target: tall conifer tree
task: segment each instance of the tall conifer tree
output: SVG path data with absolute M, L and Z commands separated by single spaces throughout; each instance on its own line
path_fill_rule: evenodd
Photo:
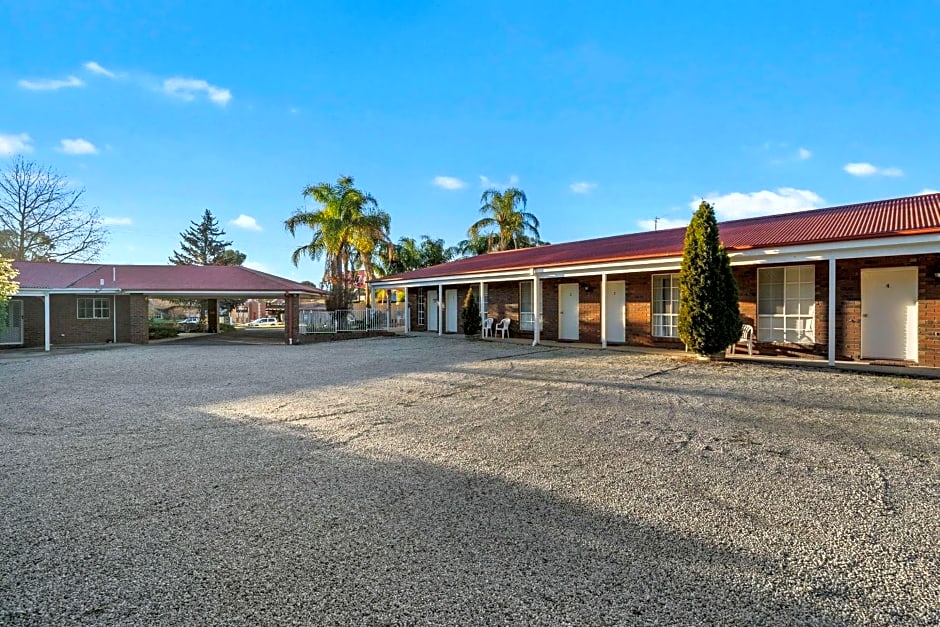
M 719 239 L 719 230 L 713 207 L 703 200 L 694 216 L 685 234 L 683 257 L 679 276 L 680 294 L 678 327 L 680 339 L 692 350 L 701 355 L 713 355 L 720 352 L 740 338 L 741 326 L 737 286 L 731 270 L 730 260 Z
M 200 223 L 191 222 L 191 227 L 181 233 L 181 242 L 180 251 L 175 251 L 168 261 L 177 265 L 241 265 L 246 255 L 228 248 L 233 242 L 222 240 L 225 233 L 219 226 L 217 220 L 207 208 Z

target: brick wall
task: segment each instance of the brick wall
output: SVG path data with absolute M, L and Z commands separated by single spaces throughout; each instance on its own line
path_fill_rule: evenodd
M 903 256 L 839 261 L 837 267 L 837 352 L 848 359 L 858 359 L 861 354 L 861 270 L 870 268 L 918 267 L 918 363 L 923 366 L 940 367 L 940 281 L 932 275 L 940 269 L 940 254 L 916 256 Z
M 117 341 L 144 344 L 148 342 L 148 309 L 145 297 L 137 295 L 112 297 L 104 296 L 111 306 L 111 317 L 100 319 L 77 319 L 77 300 L 86 296 L 53 294 L 50 299 L 50 324 L 51 330 L 50 341 L 52 345 L 65 345 L 99 343 L 105 343 L 114 339 L 114 324 L 113 315 L 117 317 Z M 24 347 L 40 347 L 44 345 L 44 309 L 42 297 L 25 297 L 24 302 Z
M 836 351 L 838 359 L 859 359 L 861 351 L 861 296 L 860 271 L 865 268 L 915 266 L 919 268 L 919 312 L 918 328 L 919 364 L 940 367 L 940 280 L 932 275 L 940 270 L 940 254 L 927 255 L 839 261 L 837 265 Z M 799 356 L 809 354 L 828 355 L 829 298 L 828 260 L 810 264 L 802 263 L 780 265 L 814 265 L 815 279 L 814 344 L 798 344 L 761 342 L 757 308 L 758 266 L 739 266 L 732 269 L 738 286 L 742 320 L 754 327 L 756 336 L 755 353 L 762 354 Z M 558 297 L 560 284 L 577 282 L 579 286 L 579 342 L 600 343 L 600 319 L 601 277 L 592 276 L 573 279 L 552 279 L 543 281 L 541 294 L 543 322 L 541 337 L 547 340 L 557 339 L 559 331 Z M 627 344 L 654 347 L 682 348 L 683 344 L 677 339 L 652 337 L 651 330 L 652 273 L 608 275 L 608 281 L 624 280 L 625 284 L 625 336 Z M 520 281 L 487 282 L 487 315 L 497 320 L 507 317 L 511 318 L 510 335 L 514 337 L 532 337 L 532 332 L 519 330 Z M 417 301 L 415 290 L 410 290 L 411 329 L 420 331 L 425 329 L 417 326 Z M 469 286 L 459 286 L 457 305 L 461 308 Z M 462 333 L 462 323 L 458 314 L 458 325 Z M 780 267 L 763 265 L 759 268 Z M 474 294 L 479 286 L 473 284 Z

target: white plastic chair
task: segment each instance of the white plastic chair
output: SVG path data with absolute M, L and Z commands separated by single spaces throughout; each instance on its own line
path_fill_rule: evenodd
M 486 317 L 483 322 L 483 337 L 492 337 L 493 335 L 494 318 L 490 317 Z
M 508 338 L 509 327 L 511 322 L 510 318 L 503 318 L 500 322 L 496 324 L 494 328 L 496 332 L 500 334 L 503 339 Z
M 738 343 L 746 343 L 749 355 L 753 355 L 753 326 L 746 324 L 742 324 L 742 334 L 739 340 L 735 343 L 731 345 L 731 354 L 735 354 L 735 348 Z

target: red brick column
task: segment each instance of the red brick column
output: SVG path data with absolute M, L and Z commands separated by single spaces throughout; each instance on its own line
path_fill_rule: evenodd
M 285 308 L 284 312 L 285 334 L 285 343 L 290 344 L 299 344 L 302 340 L 300 333 L 300 299 L 298 295 L 285 295 Z

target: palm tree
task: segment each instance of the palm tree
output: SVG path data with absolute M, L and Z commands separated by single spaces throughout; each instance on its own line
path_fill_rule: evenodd
M 481 197 L 480 213 L 485 216 L 472 225 L 468 231 L 468 236 L 470 243 L 486 237 L 489 241 L 488 250 L 507 250 L 525 247 L 539 241 L 539 221 L 535 215 L 524 210 L 528 201 L 524 192 L 517 188 L 509 188 L 502 192 L 495 189 L 486 190 Z
M 285 223 L 285 227 L 293 236 L 300 225 L 312 229 L 311 243 L 299 247 L 292 253 L 292 261 L 296 267 L 303 255 L 315 260 L 323 256 L 325 264 L 323 281 L 331 286 L 332 292 L 330 305 L 336 309 L 346 308 L 351 300 L 352 269 L 357 259 L 362 265 L 368 282 L 374 278 L 373 258 L 378 247 L 389 242 L 390 215 L 380 210 L 374 197 L 354 187 L 354 179 L 348 176 L 338 177 L 335 184 L 323 182 L 304 188 L 303 195 L 322 205 L 317 211 L 299 209 Z

